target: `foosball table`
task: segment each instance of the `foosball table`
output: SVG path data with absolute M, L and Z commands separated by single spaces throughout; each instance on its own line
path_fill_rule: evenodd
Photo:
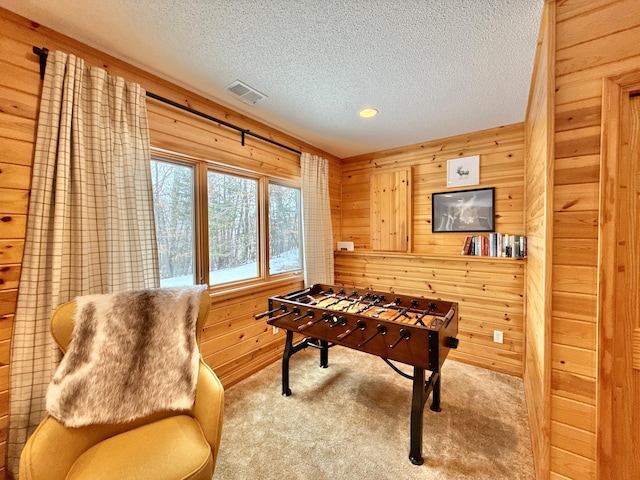
M 310 346 L 320 350 L 320 367 L 328 367 L 328 348 L 338 345 L 368 353 L 381 357 L 394 371 L 413 381 L 410 426 L 410 447 L 409 460 L 418 466 L 423 463 L 422 450 L 423 414 L 426 401 L 432 395 L 431 411 L 440 411 L 440 371 L 449 351 L 458 347 L 458 322 L 457 303 L 452 302 L 393 294 L 365 289 L 348 289 L 344 287 L 317 284 L 308 288 L 269 298 L 269 310 L 256 316 L 257 320 L 268 316 L 267 324 L 286 330 L 286 340 L 282 363 L 282 395 L 291 395 L 289 384 L 289 362 L 292 355 Z M 393 361 L 413 366 L 413 377 L 407 374 L 394 365 Z M 303 338 L 294 343 L 294 334 L 301 334 Z

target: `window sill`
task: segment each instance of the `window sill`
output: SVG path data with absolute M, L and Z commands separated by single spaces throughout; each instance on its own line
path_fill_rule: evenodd
M 264 290 L 271 290 L 281 286 L 285 289 L 289 289 L 290 285 L 298 283 L 302 284 L 304 280 L 303 274 L 292 274 L 288 275 L 284 274 L 275 279 L 263 280 L 260 279 L 246 283 L 232 285 L 209 287 L 209 293 L 212 300 L 219 299 L 226 297 L 249 293 L 258 293 Z

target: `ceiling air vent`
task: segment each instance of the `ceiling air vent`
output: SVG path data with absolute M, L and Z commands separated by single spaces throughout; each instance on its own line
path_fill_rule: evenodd
M 253 88 L 242 82 L 238 80 L 236 80 L 226 87 L 225 89 L 242 101 L 250 105 L 255 105 L 259 101 L 267 97 L 267 96 L 259 92 Z

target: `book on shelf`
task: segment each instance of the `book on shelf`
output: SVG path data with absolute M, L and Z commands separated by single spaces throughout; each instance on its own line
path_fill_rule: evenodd
M 467 236 L 463 244 L 461 254 L 464 255 L 470 255 L 471 249 L 472 238 L 471 236 Z
M 469 256 L 483 256 L 513 258 L 522 258 L 526 257 L 527 249 L 527 240 L 525 235 L 505 234 L 496 232 L 485 235 L 480 235 L 466 236 L 461 249 L 461 254 Z

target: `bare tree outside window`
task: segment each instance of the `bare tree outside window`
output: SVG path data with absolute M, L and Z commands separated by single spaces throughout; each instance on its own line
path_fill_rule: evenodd
M 268 199 L 269 205 L 269 271 L 270 275 L 295 271 L 300 271 L 302 267 L 301 248 L 301 220 L 300 189 L 278 184 L 270 183 Z
M 195 252 L 194 235 L 194 172 L 191 166 L 152 159 L 151 165 L 154 205 L 160 274 L 160 285 L 164 287 L 194 285 Z
M 258 180 L 209 171 L 208 176 L 208 221 L 210 284 L 213 285 L 259 277 L 258 260 Z

